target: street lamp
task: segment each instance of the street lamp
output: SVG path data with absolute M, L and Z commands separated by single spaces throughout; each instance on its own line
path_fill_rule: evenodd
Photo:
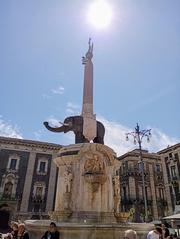
M 147 138 L 147 142 L 151 141 L 150 140 L 151 134 L 151 129 L 143 130 L 141 130 L 137 122 L 137 126 L 135 127 L 135 131 L 133 132 L 126 133 L 126 138 L 127 142 L 129 140 L 129 136 L 132 136 L 134 140 L 134 144 L 138 143 L 139 149 L 141 168 L 142 176 L 143 193 L 144 200 L 145 214 L 145 221 L 147 221 L 148 217 L 148 216 L 147 199 L 145 185 L 144 170 L 144 166 L 142 154 L 142 140 L 145 136 Z

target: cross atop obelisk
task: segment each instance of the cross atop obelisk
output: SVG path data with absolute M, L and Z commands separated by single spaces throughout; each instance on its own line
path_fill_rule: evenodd
M 89 47 L 85 57 L 82 58 L 84 66 L 85 64 L 84 73 L 84 79 L 83 98 L 82 112 L 83 120 L 83 133 L 84 137 L 90 141 L 94 139 L 96 136 L 96 127 L 97 129 L 96 122 L 96 117 L 93 113 L 93 65 L 92 61 L 93 53 L 93 43 L 91 43 L 91 38 L 89 38 L 89 43 L 88 41 Z

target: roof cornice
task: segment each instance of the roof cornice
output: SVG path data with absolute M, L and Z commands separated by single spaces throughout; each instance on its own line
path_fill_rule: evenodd
M 0 144 L 19 145 L 17 146 L 19 146 L 36 147 L 46 149 L 54 150 L 58 150 L 62 148 L 64 146 L 57 144 L 51 143 L 38 141 L 32 140 L 22 139 L 16 138 L 4 137 L 0 136 Z
M 170 151 L 171 153 L 171 151 L 176 149 L 179 148 L 180 148 L 180 143 L 177 143 L 177 144 L 170 146 L 168 146 L 168 147 L 157 152 L 157 154 L 162 154 Z

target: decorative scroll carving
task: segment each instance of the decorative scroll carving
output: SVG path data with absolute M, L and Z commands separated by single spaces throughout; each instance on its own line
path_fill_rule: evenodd
M 105 166 L 103 160 L 102 161 L 99 157 L 98 159 L 98 155 L 94 154 L 88 154 L 90 155 L 86 155 L 87 160 L 86 161 L 84 167 L 85 174 L 104 174 Z

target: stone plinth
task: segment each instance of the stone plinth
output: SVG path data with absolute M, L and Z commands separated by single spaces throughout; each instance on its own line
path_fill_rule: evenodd
M 138 236 L 138 239 L 146 239 L 147 233 L 151 230 L 153 229 L 153 224 L 140 223 L 122 224 L 89 224 L 85 222 L 86 223 L 57 223 L 57 226 L 61 236 L 61 239 L 122 239 L 124 236 L 124 231 L 130 229 L 132 229 L 136 231 Z M 34 239 L 38 239 L 41 238 L 44 233 L 48 229 L 50 222 L 51 221 L 45 220 L 27 220 L 26 223 L 27 230 L 30 232 L 30 237 Z
M 54 212 L 50 212 L 51 219 L 59 221 L 79 222 L 83 220 L 93 222 L 112 223 L 117 221 L 113 213 L 118 212 L 120 203 L 119 182 L 119 176 L 116 175 L 116 172 L 119 168 L 119 162 L 116 158 L 116 155 L 113 150 L 103 144 L 85 143 L 81 144 L 70 145 L 61 149 L 58 155 L 54 160 L 59 169 L 56 199 Z

